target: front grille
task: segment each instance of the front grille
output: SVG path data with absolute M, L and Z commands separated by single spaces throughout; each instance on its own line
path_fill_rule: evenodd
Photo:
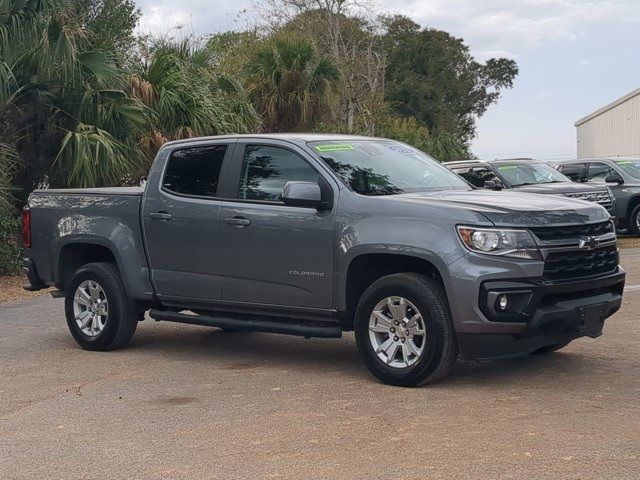
M 545 258 L 544 277 L 553 280 L 571 279 L 575 278 L 591 276 L 615 271 L 619 262 L 617 246 L 611 246 L 589 251 L 552 252 Z
M 543 241 L 564 240 L 576 240 L 582 237 L 599 236 L 613 232 L 613 224 L 609 221 L 586 225 L 578 225 L 550 227 L 532 227 L 528 229 L 535 234 L 537 238 Z
M 568 197 L 595 202 L 601 205 L 610 212 L 612 208 L 612 200 L 610 195 L 607 190 L 600 190 L 602 191 L 590 192 L 586 192 L 568 193 L 564 195 Z

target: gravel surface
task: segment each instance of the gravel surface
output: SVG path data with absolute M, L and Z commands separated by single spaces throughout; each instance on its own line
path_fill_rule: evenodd
M 32 292 L 24 290 L 23 286 L 28 283 L 23 275 L 16 275 L 14 276 L 0 276 L 0 304 L 12 301 L 23 299 L 33 298 L 47 294 L 49 290 L 44 290 Z
M 225 332 L 199 327 L 143 321 L 129 349 L 107 353 L 81 351 L 68 334 L 62 311 L 64 303 L 48 296 L 0 305 L 0 479 L 289 479 L 414 479 L 437 478 L 547 479 L 637 479 L 640 466 L 640 250 L 624 250 L 622 262 L 629 272 L 623 309 L 608 321 L 602 338 L 578 340 L 557 354 L 505 361 L 459 362 L 447 382 L 420 389 L 395 388 L 376 383 L 359 361 L 352 335 L 332 340 L 312 340 L 274 335 Z

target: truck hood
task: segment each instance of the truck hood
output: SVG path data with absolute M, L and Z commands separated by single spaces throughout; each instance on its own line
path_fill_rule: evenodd
M 604 190 L 604 186 L 597 186 L 571 182 L 559 182 L 557 183 L 550 183 L 534 185 L 529 185 L 513 187 L 514 191 L 531 193 L 546 194 L 552 194 L 561 195 L 569 193 L 583 193 L 598 192 Z
M 553 224 L 576 224 L 593 223 L 610 219 L 606 210 L 597 204 L 575 199 L 544 195 L 506 191 L 475 190 L 471 191 L 443 191 L 428 193 L 416 193 L 395 195 L 387 197 L 393 201 L 469 210 L 482 215 L 497 226 L 541 226 Z

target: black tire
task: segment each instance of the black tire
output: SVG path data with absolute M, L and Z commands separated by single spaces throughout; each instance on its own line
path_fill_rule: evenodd
M 571 343 L 571 341 L 567 341 L 565 342 L 561 342 L 559 343 L 546 346 L 534 351 L 531 355 L 541 355 L 551 353 L 559 350 L 565 347 Z
M 639 227 L 638 222 L 640 215 L 640 204 L 633 209 L 628 221 L 629 223 L 629 229 L 632 235 L 640 236 L 640 225 Z
M 445 292 L 438 282 L 426 276 L 412 273 L 402 273 L 386 276 L 376 281 L 364 292 L 357 307 L 355 321 L 355 337 L 360 354 L 365 364 L 374 376 L 389 385 L 411 387 L 434 383 L 446 376 L 458 357 L 457 341 Z M 425 331 L 424 342 L 425 347 L 415 363 L 406 367 L 392 367 L 382 360 L 375 351 L 369 336 L 369 320 L 376 305 L 388 297 L 403 297 L 414 305 L 419 310 L 424 322 Z
M 65 311 L 68 327 L 73 337 L 82 348 L 87 350 L 102 351 L 113 350 L 125 346 L 130 340 L 135 332 L 138 322 L 137 313 L 126 295 L 117 267 L 111 263 L 101 262 L 86 264 L 76 271 L 68 287 L 65 302 Z M 96 282 L 102 289 L 108 301 L 108 312 L 103 329 L 97 336 L 90 336 L 84 333 L 76 321 L 74 313 L 74 296 L 81 283 L 88 280 Z

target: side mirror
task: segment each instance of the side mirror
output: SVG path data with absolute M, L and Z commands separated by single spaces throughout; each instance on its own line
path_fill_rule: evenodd
M 497 180 L 488 180 L 484 182 L 484 187 L 485 189 L 498 190 L 502 190 L 503 186 L 501 182 Z
M 604 179 L 605 183 L 618 183 L 616 184 L 621 185 L 624 183 L 624 179 L 619 175 L 611 174 L 613 175 L 609 175 Z
M 320 186 L 316 183 L 312 182 L 294 181 L 290 181 L 285 184 L 283 190 L 282 199 L 285 205 L 291 206 L 315 208 L 319 208 L 323 205 L 322 198 L 322 194 Z

